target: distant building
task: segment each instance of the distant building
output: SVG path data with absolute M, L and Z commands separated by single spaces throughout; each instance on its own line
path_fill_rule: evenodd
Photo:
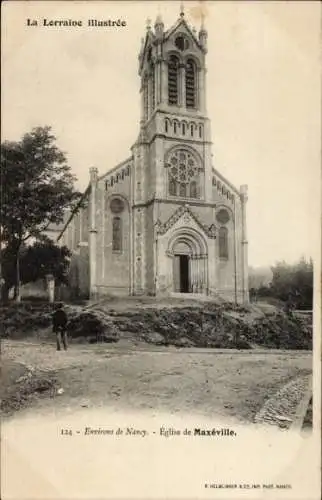
M 246 221 L 247 185 L 237 189 L 219 173 L 213 164 L 211 149 L 211 130 L 206 108 L 206 70 L 207 32 L 203 24 L 198 34 L 188 24 L 182 11 L 179 18 L 167 32 L 159 15 L 153 29 L 148 24 L 139 55 L 141 114 L 138 138 L 131 149 L 131 157 L 99 177 L 97 168 L 90 168 L 90 182 L 84 196 L 88 203 L 86 208 L 72 214 L 58 238 L 73 251 L 71 270 L 71 282 L 84 295 L 116 294 L 121 295 L 170 295 L 174 293 L 218 295 L 240 302 L 248 302 L 248 279 Z

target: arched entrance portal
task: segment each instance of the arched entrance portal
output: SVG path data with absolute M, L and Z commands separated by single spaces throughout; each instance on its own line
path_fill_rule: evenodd
M 206 243 L 202 237 L 196 231 L 188 230 L 174 235 L 169 244 L 169 253 L 173 259 L 173 291 L 181 293 L 207 293 L 208 272 L 207 265 L 207 248 Z
M 175 292 L 187 293 L 191 292 L 191 278 L 190 261 L 192 253 L 191 249 L 187 243 L 180 241 L 175 244 L 173 251 L 174 253 L 173 267 L 174 289 Z

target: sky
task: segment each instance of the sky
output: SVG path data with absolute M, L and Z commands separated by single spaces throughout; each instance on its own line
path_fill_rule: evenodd
M 280 260 L 294 262 L 302 256 L 316 256 L 320 245 L 320 176 L 321 132 L 320 31 L 321 7 L 319 2 L 255 2 L 207 2 L 185 1 L 184 5 L 186 21 L 199 30 L 202 9 L 208 34 L 207 75 L 207 106 L 212 125 L 212 133 L 214 166 L 235 185 L 247 184 L 249 191 L 247 214 L 249 249 L 249 265 L 254 266 L 268 266 Z M 139 92 L 138 59 L 141 37 L 145 36 L 147 17 L 153 24 L 158 13 L 162 15 L 166 29 L 176 22 L 180 11 L 180 2 L 108 1 L 94 2 L 11 1 L 4 4 L 2 15 L 2 139 L 18 140 L 35 126 L 50 125 L 57 139 L 57 145 L 66 152 L 71 169 L 78 179 L 78 187 L 83 189 L 88 185 L 90 167 L 95 165 L 102 174 L 131 155 L 130 148 L 138 136 L 140 101 Z M 70 19 L 83 21 L 84 27 L 46 27 L 41 24 L 44 17 L 48 20 Z M 93 18 L 103 20 L 125 20 L 127 26 L 89 28 L 86 21 Z M 38 26 L 27 26 L 27 18 L 38 20 Z

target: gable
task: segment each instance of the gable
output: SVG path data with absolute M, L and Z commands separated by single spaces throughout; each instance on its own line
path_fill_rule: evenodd
M 199 49 L 203 51 L 203 48 L 200 43 L 196 36 L 193 32 L 192 30 L 185 20 L 186 19 L 179 19 L 176 24 L 166 32 L 164 37 L 164 41 L 170 40 L 170 39 L 174 41 L 175 37 L 180 34 L 184 35 L 192 41 L 194 46 Z
M 156 224 L 156 229 L 158 234 L 162 235 L 169 231 L 169 230 L 173 228 L 177 228 L 189 225 L 189 227 L 195 227 L 195 229 L 200 230 L 204 233 L 210 238 L 216 238 L 216 228 L 215 224 L 211 224 L 209 227 L 201 223 L 194 213 L 192 213 L 188 206 L 180 206 L 163 225 L 159 219 Z

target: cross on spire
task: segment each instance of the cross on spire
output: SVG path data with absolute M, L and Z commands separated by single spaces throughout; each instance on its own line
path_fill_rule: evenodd
M 181 2 L 180 7 L 180 17 L 184 17 L 184 7 L 183 2 Z
M 199 1 L 200 8 L 200 12 L 201 26 L 201 30 L 204 30 L 205 26 L 205 19 L 206 9 L 202 0 Z
M 201 28 L 205 28 L 204 27 L 205 14 L 203 8 L 201 8 Z

